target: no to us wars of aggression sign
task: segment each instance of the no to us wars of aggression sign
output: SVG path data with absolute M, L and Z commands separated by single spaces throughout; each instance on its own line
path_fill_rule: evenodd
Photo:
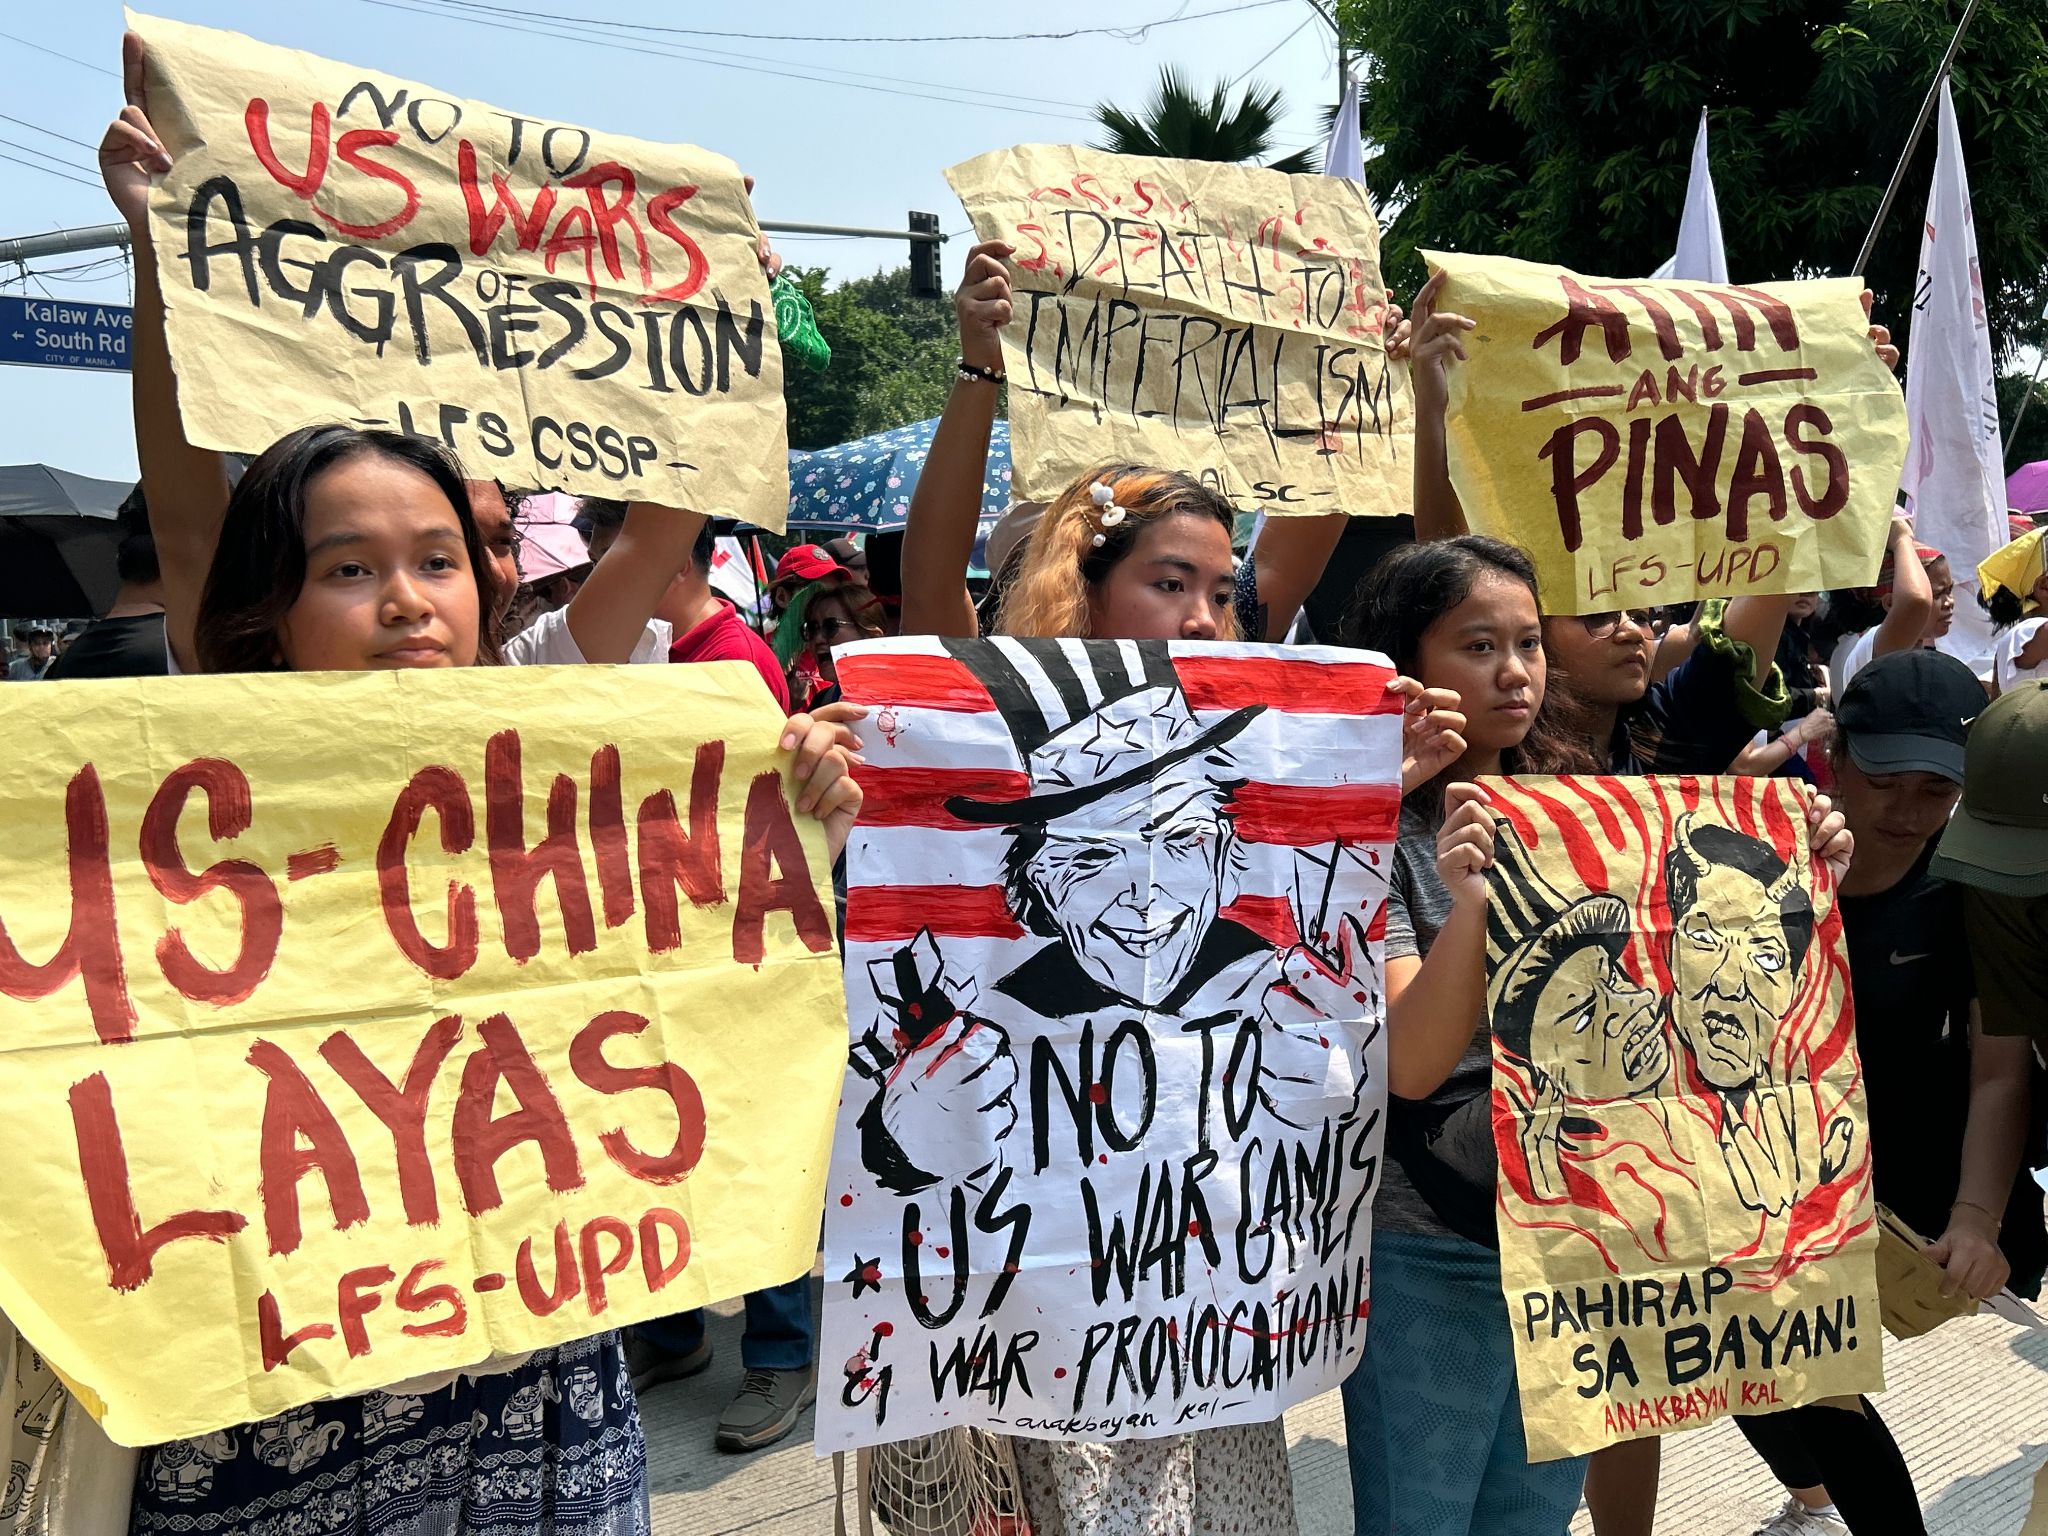
M 443 439 L 471 473 L 516 484 L 663 503 L 780 529 L 788 501 L 780 352 L 750 204 L 738 168 L 709 151 L 612 136 L 446 96 L 428 87 L 214 30 L 130 14 L 147 47 L 151 120 L 176 163 L 151 198 L 151 225 L 187 436 L 207 448 L 256 453 L 289 430 L 325 419 Z
M 1526 548 L 1537 565 L 1548 612 L 1586 613 L 1711 596 L 1784 593 L 1864 585 L 1875 579 L 1908 440 L 1903 397 L 1869 341 L 1857 279 L 1742 285 L 1588 278 L 1561 268 L 1506 259 L 1425 252 L 1432 268 L 1449 274 L 1441 305 L 1477 322 L 1465 342 L 1471 360 L 1452 369 L 1448 427 L 1450 473 L 1471 526 Z

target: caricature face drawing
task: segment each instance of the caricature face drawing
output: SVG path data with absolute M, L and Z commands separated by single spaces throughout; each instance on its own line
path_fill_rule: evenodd
M 1056 930 L 1082 969 L 1106 990 L 1138 1004 L 1157 1005 L 1187 977 L 1220 909 L 1224 871 L 1234 838 L 1226 808 L 1227 792 L 1196 758 L 1095 802 L 1082 816 L 1016 830 L 1013 869 L 1021 893 Z
M 1766 1074 L 1768 1042 L 1793 1001 L 1813 919 L 1810 903 L 1790 870 L 1765 843 L 1714 825 L 1691 830 L 1682 820 L 1666 869 L 1674 928 L 1671 951 L 1673 1024 L 1707 1082 L 1724 1092 L 1749 1088 Z
M 1654 1091 L 1665 1076 L 1670 1055 L 1661 1024 L 1660 996 L 1653 990 L 1636 984 L 1601 945 L 1590 942 L 1564 958 L 1542 984 L 1534 1000 L 1531 1018 L 1531 1044 L 1535 1059 L 1542 1061 L 1558 1076 L 1566 1100 L 1597 1101 L 1639 1096 Z

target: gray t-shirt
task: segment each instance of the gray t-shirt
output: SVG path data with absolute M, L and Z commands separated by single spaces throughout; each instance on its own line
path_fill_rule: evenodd
M 1452 899 L 1436 868 L 1436 836 L 1441 817 L 1404 805 L 1390 878 L 1384 951 L 1387 959 L 1425 956 L 1452 912 Z M 1491 1041 L 1484 1014 L 1474 1020 L 1471 1038 L 1448 1079 L 1423 1100 L 1414 1101 L 1431 1120 L 1450 1110 L 1429 1150 L 1436 1160 L 1490 1187 L 1496 1162 L 1490 1119 Z M 1452 1232 L 1417 1188 L 1391 1141 L 1372 1215 L 1376 1229 L 1439 1235 Z M 1395 1101 L 1394 1115 L 1408 1114 L 1407 1101 Z

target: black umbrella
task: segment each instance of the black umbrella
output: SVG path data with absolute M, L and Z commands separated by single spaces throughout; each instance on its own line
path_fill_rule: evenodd
M 131 488 L 128 484 L 86 477 L 40 464 L 0 466 L 0 613 L 15 618 L 65 619 L 101 615 L 113 602 L 119 586 L 115 557 L 121 534 L 116 512 Z

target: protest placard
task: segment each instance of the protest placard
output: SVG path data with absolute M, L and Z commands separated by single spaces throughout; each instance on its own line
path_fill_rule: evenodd
M 1074 146 L 1027 145 L 983 155 L 946 172 L 980 239 L 1012 244 L 1013 317 L 1003 336 L 1013 442 L 1014 490 L 1021 500 L 1050 500 L 1081 472 L 1109 461 L 1128 461 L 1196 474 L 1242 509 L 1281 514 L 1389 515 L 1410 509 L 1412 420 L 1405 370 L 1389 366 L 1381 337 L 1387 306 L 1379 268 L 1379 231 L 1364 189 L 1357 181 L 1215 163 L 1122 156 Z
M 1400 716 L 1381 657 L 1328 649 L 1141 642 L 895 639 L 838 652 L 846 697 L 867 704 L 863 818 L 849 846 L 846 945 L 852 1046 L 827 1186 L 826 1283 L 817 1443 L 822 1452 L 971 1424 L 1042 1438 L 1126 1440 L 1266 1419 L 1337 1384 L 1361 1356 L 1366 1326 L 1370 1221 L 1385 1109 L 1381 927 L 1399 800 Z
M 151 122 L 175 163 L 151 196 L 151 228 L 185 433 L 201 447 L 252 453 L 308 422 L 331 420 L 443 439 L 471 474 L 522 486 L 658 502 L 780 530 L 787 507 L 786 439 L 774 308 L 758 260 L 759 231 L 737 166 L 705 150 L 613 136 L 449 97 L 426 86 L 218 31 L 129 13 L 147 46 Z
M 1878 1240 L 1846 954 L 1831 878 L 1810 855 L 1801 791 L 1783 779 L 1602 778 L 1485 780 L 1498 820 L 1487 937 L 1502 1274 L 1530 1457 L 1543 1461 L 1713 1420 L 1882 1388 L 1882 1337 L 1874 1260 Z
M 1527 549 L 1538 568 L 1546 612 L 1576 614 L 1689 601 L 1695 597 L 1800 592 L 1871 584 L 1885 545 L 1908 433 L 1901 391 L 1868 339 L 1857 278 L 1743 285 L 1587 278 L 1562 268 L 1501 258 L 1424 252 L 1433 270 L 1449 273 L 1439 306 L 1477 322 L 1462 339 L 1470 360 L 1451 368 L 1448 431 L 1450 473 L 1471 528 Z
M 682 669 L 554 669 L 216 677 L 58 685 L 0 692 L 13 760 L 0 803 L 0 1166 L 0 1307 L 122 1444 L 156 1443 L 554 1343 L 785 1281 L 809 1269 L 845 1038 L 827 859 L 816 821 L 793 815 L 776 746 L 782 721 L 751 666 L 720 662 Z

